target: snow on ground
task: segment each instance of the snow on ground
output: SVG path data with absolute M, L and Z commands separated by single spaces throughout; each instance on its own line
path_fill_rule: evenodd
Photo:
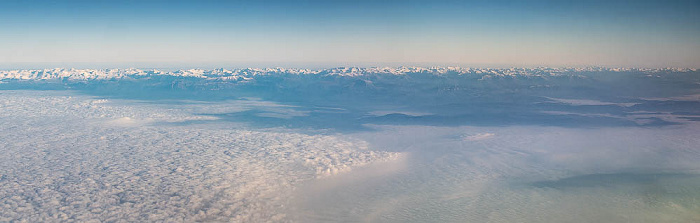
M 520 76 L 555 76 L 565 74 L 587 72 L 641 72 L 650 77 L 655 77 L 656 74 L 667 72 L 697 72 L 697 69 L 676 68 L 654 69 L 616 68 L 591 67 L 583 68 L 551 68 L 547 67 L 529 68 L 472 68 L 450 67 L 405 67 L 372 67 L 368 68 L 354 67 L 343 67 L 313 70 L 307 69 L 265 68 L 249 68 L 228 70 L 224 69 L 203 70 L 199 69 L 178 70 L 170 72 L 155 70 L 144 70 L 132 68 L 126 69 L 83 69 L 67 68 L 16 70 L 0 70 L 0 79 L 33 80 L 55 80 L 60 79 L 81 80 L 139 78 L 154 76 L 192 77 L 217 79 L 233 81 L 246 81 L 261 75 L 291 74 L 302 75 L 361 76 L 375 74 L 382 74 L 403 75 L 414 73 L 441 75 L 449 74 L 470 75 L 482 75 L 484 80 L 495 77 Z

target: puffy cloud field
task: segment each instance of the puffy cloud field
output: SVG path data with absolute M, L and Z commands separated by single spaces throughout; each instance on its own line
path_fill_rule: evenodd
M 167 105 L 141 104 L 131 101 L 113 101 L 78 95 L 63 91 L 2 91 L 0 95 L 0 153 L 0 221 L 39 222 L 73 221 L 78 222 L 125 222 L 148 221 L 185 222 L 199 221 L 230 222 L 286 221 L 285 210 L 290 195 L 299 183 L 345 171 L 373 162 L 395 159 L 399 153 L 369 151 L 365 142 L 335 136 L 311 135 L 278 131 L 257 131 L 213 125 L 180 125 L 172 123 L 195 120 L 208 120 L 212 117 L 192 115 L 192 111 L 233 110 L 245 109 L 246 104 L 234 102 L 216 105 Z

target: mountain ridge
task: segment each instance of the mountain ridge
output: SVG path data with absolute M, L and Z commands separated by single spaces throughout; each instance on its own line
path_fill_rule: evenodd
M 116 69 L 81 69 L 69 68 L 35 69 L 0 70 L 0 80 L 56 80 L 60 79 L 77 80 L 106 79 L 116 79 L 134 77 L 163 76 L 190 77 L 212 79 L 245 81 L 259 75 L 314 75 L 351 77 L 373 75 L 398 75 L 417 74 L 442 75 L 475 75 L 484 77 L 527 76 L 538 76 L 545 77 L 550 76 L 573 75 L 583 72 L 639 72 L 645 74 L 652 74 L 666 72 L 697 72 L 699 69 L 689 68 L 612 68 L 598 67 L 576 68 L 551 68 L 547 67 L 531 68 L 472 68 L 450 67 L 371 67 L 367 68 L 359 67 L 341 67 L 320 69 L 278 68 L 250 68 L 228 69 L 221 68 L 213 69 L 186 69 L 171 71 L 163 71 L 155 69 L 138 69 L 134 68 Z

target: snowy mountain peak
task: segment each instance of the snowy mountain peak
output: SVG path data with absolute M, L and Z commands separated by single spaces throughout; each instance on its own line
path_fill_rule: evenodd
M 154 76 L 158 75 L 165 76 L 192 77 L 210 79 L 220 79 L 224 80 L 244 78 L 250 78 L 254 76 L 287 74 L 336 76 L 355 77 L 359 76 L 383 74 L 399 75 L 414 74 L 445 75 L 449 74 L 460 75 L 476 75 L 489 77 L 498 76 L 553 76 L 572 73 L 587 72 L 640 72 L 649 74 L 663 72 L 697 72 L 697 69 L 674 68 L 654 69 L 620 68 L 605 68 L 599 67 L 577 68 L 550 68 L 546 67 L 532 68 L 472 68 L 450 67 L 402 67 L 372 67 L 368 68 L 354 67 L 341 67 L 315 70 L 309 69 L 283 68 L 260 68 L 228 69 L 220 68 L 211 70 L 197 69 L 178 70 L 167 72 L 154 69 L 150 70 L 144 70 L 132 68 L 122 69 L 87 69 L 63 68 L 24 70 L 8 70 L 0 71 L 0 80 L 51 80 L 66 79 L 70 80 L 115 79 L 133 77 Z

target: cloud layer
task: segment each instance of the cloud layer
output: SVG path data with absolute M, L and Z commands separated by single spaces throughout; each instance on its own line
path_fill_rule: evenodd
M 0 222 L 17 220 L 49 222 L 66 221 L 205 221 L 238 222 L 283 221 L 286 197 L 298 184 L 316 178 L 335 174 L 372 162 L 394 159 L 396 153 L 368 151 L 366 142 L 346 140 L 332 136 L 315 136 L 293 133 L 277 133 L 193 126 L 146 125 L 144 119 L 152 122 L 197 119 L 186 113 L 150 106 L 131 106 L 88 97 L 44 92 L 4 92 L 0 96 L 0 107 L 3 111 L 0 117 L 3 144 L 0 148 L 3 154 L 0 164 Z

